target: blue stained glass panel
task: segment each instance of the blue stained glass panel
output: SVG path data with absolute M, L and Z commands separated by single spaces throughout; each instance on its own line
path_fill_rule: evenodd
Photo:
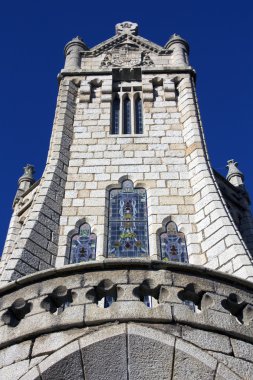
M 91 233 L 89 224 L 85 223 L 80 227 L 79 234 L 77 234 L 72 237 L 71 244 L 70 259 L 70 263 L 76 263 L 88 261 L 97 259 L 96 258 L 96 235 L 92 233 Z
M 175 223 L 173 222 L 169 222 L 166 227 L 166 231 L 160 235 L 161 255 L 161 259 L 164 261 L 168 261 L 183 262 L 188 263 L 188 257 L 186 243 L 185 238 L 183 233 L 179 232 Z
M 126 134 L 131 134 L 131 102 L 128 96 L 124 99 L 123 103 L 124 105 L 124 110 L 123 127 L 123 133 Z
M 135 101 L 135 120 L 136 130 L 136 134 L 142 134 L 143 132 L 143 123 L 142 106 L 142 102 L 140 98 L 141 97 L 137 97 L 137 99 Z
M 118 96 L 117 95 L 114 99 L 113 103 L 112 116 L 112 134 L 119 134 L 119 126 L 120 108 L 120 101 Z
M 144 257 L 149 254 L 148 243 L 147 207 L 146 202 L 146 189 L 134 188 L 132 182 L 127 180 L 123 184 L 122 189 L 115 189 L 111 190 L 110 195 L 109 218 L 108 257 Z

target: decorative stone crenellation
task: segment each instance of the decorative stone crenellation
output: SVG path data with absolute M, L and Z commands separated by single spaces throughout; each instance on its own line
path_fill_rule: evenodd
M 62 374 L 62 366 L 70 360 L 73 365 L 65 368 L 73 368 L 76 375 L 82 366 L 77 360 L 80 350 L 87 372 L 91 371 L 93 357 L 100 353 L 100 362 L 96 361 L 95 372 L 99 379 L 108 379 L 102 375 L 103 357 L 114 357 L 116 353 L 111 352 L 111 347 L 115 347 L 117 352 L 117 363 L 128 351 L 130 379 L 135 379 L 135 361 L 138 360 L 138 370 L 143 367 L 143 372 L 148 364 L 138 347 L 138 341 L 145 353 L 149 349 L 153 361 L 162 352 L 169 354 L 175 352 L 175 360 L 169 365 L 155 366 L 156 373 L 165 378 L 173 368 L 174 373 L 185 374 L 189 370 L 203 380 L 203 370 L 207 379 L 217 379 L 216 374 L 223 374 L 223 378 L 251 378 L 253 363 L 252 359 L 253 323 L 252 309 L 253 301 L 253 289 L 251 283 L 234 277 L 192 265 L 144 260 L 108 260 L 98 263 L 83 263 L 32 275 L 0 289 L 0 376 L 6 378 L 11 375 L 13 380 L 20 378 L 32 380 L 39 376 L 58 379 L 73 375 L 72 371 Z M 14 310 L 20 323 L 10 325 L 5 316 L 10 309 Z M 117 380 L 120 373 L 127 373 L 123 363 L 116 373 L 110 372 L 111 378 Z M 114 301 L 103 306 L 100 301 L 106 297 L 110 297 Z M 121 335 L 125 340 L 128 335 L 129 348 L 124 348 L 124 339 L 117 343 Z M 144 301 L 146 296 L 154 298 L 150 304 Z M 151 368 L 151 379 L 156 378 Z M 25 305 L 29 305 L 29 310 L 24 311 Z M 243 319 L 239 318 L 242 310 Z

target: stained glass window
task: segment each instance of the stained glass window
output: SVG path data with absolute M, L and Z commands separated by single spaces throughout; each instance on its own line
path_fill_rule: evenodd
M 182 232 L 178 232 L 177 225 L 173 222 L 169 222 L 166 226 L 166 231 L 160 235 L 161 257 L 162 260 L 165 261 L 188 262 L 187 248 L 184 235 Z
M 119 134 L 119 126 L 120 108 L 120 101 L 118 96 L 116 95 L 113 101 L 112 116 L 112 134 Z
M 139 188 L 134 188 L 132 183 L 129 179 L 123 182 L 122 189 L 112 189 L 110 192 L 109 219 L 108 253 L 108 257 L 143 257 L 148 256 L 149 252 L 148 243 L 148 232 L 146 194 L 145 189 Z
M 80 227 L 79 232 L 79 233 L 73 236 L 71 241 L 70 262 L 71 263 L 77 263 L 86 261 L 95 260 L 96 258 L 96 235 L 93 233 L 91 233 L 89 224 L 85 223 Z
M 131 102 L 127 94 L 123 102 L 124 106 L 124 110 L 123 125 L 123 133 L 126 134 L 131 134 Z
M 135 120 L 136 134 L 142 134 L 143 132 L 143 125 L 142 108 L 142 102 L 139 96 L 138 96 L 135 101 Z

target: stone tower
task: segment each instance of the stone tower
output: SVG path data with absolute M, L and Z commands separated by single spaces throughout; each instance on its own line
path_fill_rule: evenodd
M 253 378 L 252 348 L 253 328 L 253 264 L 253 222 L 243 176 L 234 160 L 228 161 L 228 173 L 226 179 L 211 168 L 206 148 L 195 90 L 195 72 L 189 63 L 189 47 L 187 42 L 175 33 L 163 48 L 138 35 L 138 25 L 131 22 L 116 24 L 116 35 L 90 49 L 79 36 L 65 46 L 66 65 L 59 75 L 59 91 L 47 163 L 41 179 L 35 182 L 33 165 L 26 165 L 13 204 L 13 212 L 1 262 L 0 331 L 2 354 L 0 361 L 0 377 L 7 379 L 116 379 L 184 379 L 190 373 L 201 379 L 230 379 Z

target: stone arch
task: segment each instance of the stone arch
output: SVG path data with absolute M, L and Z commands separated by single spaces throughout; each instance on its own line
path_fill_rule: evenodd
M 185 253 L 185 260 L 182 262 L 189 262 L 189 257 L 187 251 L 186 238 L 184 228 L 179 228 L 178 223 L 176 223 L 175 218 L 172 216 L 167 216 L 162 222 L 162 223 L 161 227 L 157 229 L 156 233 L 156 237 L 157 249 L 159 259 L 163 259 L 162 256 L 161 242 L 161 238 L 162 234 L 166 233 L 167 229 L 168 226 L 172 224 L 173 225 L 174 225 L 178 235 L 182 235 L 183 240 L 184 240 L 186 252 Z
M 215 379 L 217 369 L 222 368 L 223 373 L 219 370 L 220 378 L 229 379 L 232 373 L 223 363 L 221 367 L 217 360 L 205 350 L 162 330 L 133 323 L 103 327 L 90 333 L 84 330 L 84 335 L 56 351 L 24 375 L 20 380 L 36 380 L 40 379 L 47 380 L 51 379 L 58 380 L 68 379 L 77 380 L 140 380 L 171 379 L 184 379 L 189 375 L 201 380 Z
M 147 201 L 147 197 L 146 190 L 143 188 L 135 187 L 133 181 L 128 179 L 121 183 L 121 188 L 112 188 L 109 192 L 108 225 L 107 248 L 107 257 L 147 257 L 149 254 Z
M 83 217 L 76 222 L 75 228 L 70 231 L 69 232 L 67 235 L 67 244 L 65 254 L 65 263 L 67 264 L 71 263 L 71 249 L 72 239 L 79 234 L 80 234 L 81 228 L 86 225 L 88 228 L 90 236 L 94 236 L 95 238 L 95 256 L 93 259 L 97 258 L 96 257 L 96 248 L 97 232 L 96 228 L 89 223 L 89 218 Z

